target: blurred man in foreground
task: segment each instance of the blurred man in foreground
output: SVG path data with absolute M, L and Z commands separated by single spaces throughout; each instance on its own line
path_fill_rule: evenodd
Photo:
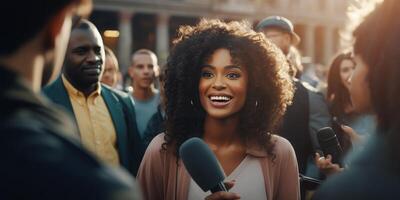
M 44 70 L 51 72 L 52 77 L 57 75 L 62 64 L 70 33 L 73 18 L 78 18 L 89 14 L 92 4 L 89 0 L 55 0 L 25 1 L 9 1 L 1 6 L 0 19 L 2 26 L 7 27 L 0 32 L 0 150 L 2 154 L 2 163 L 0 167 L 0 199 L 137 199 L 138 191 L 134 191 L 134 183 L 132 177 L 121 171 L 112 169 L 100 163 L 81 147 L 71 135 L 77 134 L 76 128 L 70 118 L 39 94 Z M 19 13 L 24 16 L 14 17 L 15 13 Z

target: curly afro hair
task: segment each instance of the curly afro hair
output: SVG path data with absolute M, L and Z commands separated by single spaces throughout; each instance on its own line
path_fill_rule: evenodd
M 248 23 L 235 21 L 227 23 L 217 20 L 202 19 L 196 26 L 183 26 L 179 28 L 178 37 L 173 41 L 174 45 L 168 58 L 166 67 L 165 94 L 165 103 L 167 119 L 166 124 L 165 142 L 163 146 L 164 151 L 169 147 L 173 147 L 177 156 L 181 144 L 190 137 L 202 137 L 204 121 L 206 113 L 200 103 L 198 87 L 200 79 L 202 64 L 212 55 L 215 50 L 223 48 L 229 50 L 233 63 L 244 66 L 248 69 L 248 83 L 246 102 L 240 113 L 240 126 L 241 138 L 246 141 L 257 141 L 268 153 L 272 154 L 273 145 L 270 135 L 276 131 L 287 106 L 291 103 L 293 95 L 293 86 L 288 71 L 288 65 L 284 56 L 278 48 L 266 39 L 263 34 L 254 32 Z

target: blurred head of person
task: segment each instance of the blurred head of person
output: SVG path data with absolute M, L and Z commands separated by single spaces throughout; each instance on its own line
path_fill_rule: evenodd
M 304 70 L 304 68 L 302 64 L 302 57 L 299 51 L 296 47 L 292 46 L 291 46 L 288 53 L 287 58 L 290 63 L 290 73 L 293 77 L 300 78 Z
M 231 22 L 227 23 L 217 20 L 207 20 L 203 19 L 196 26 L 180 26 L 178 36 L 174 41 L 174 45 L 167 62 L 165 77 L 166 114 L 167 114 L 166 146 L 175 145 L 176 149 L 187 139 L 194 136 L 201 137 L 203 133 L 203 126 L 206 118 L 213 118 L 219 120 L 225 120 L 233 118 L 238 119 L 241 137 L 245 140 L 255 140 L 270 152 L 272 147 L 270 141 L 271 135 L 275 130 L 293 96 L 293 87 L 289 77 L 286 59 L 280 50 L 265 38 L 264 34 L 254 32 L 246 22 Z
M 346 110 L 352 105 L 349 92 L 350 84 L 350 78 L 354 70 L 355 66 L 351 53 L 340 53 L 334 58 L 330 66 L 328 77 L 327 99 L 330 104 L 331 109 L 331 113 L 335 116 L 340 116 L 346 114 Z
M 134 90 L 140 89 L 144 90 L 148 90 L 152 88 L 151 87 L 154 81 L 156 76 L 156 72 L 158 72 L 158 61 L 156 56 L 155 53 L 150 50 L 146 49 L 140 49 L 135 52 L 132 56 L 132 64 L 129 69 L 128 72 L 133 82 L 132 86 Z
M 289 55 L 288 54 L 290 50 L 290 46 L 295 45 L 297 45 L 300 41 L 300 37 L 294 32 L 294 28 L 292 22 L 286 18 L 279 16 L 270 16 L 260 21 L 256 27 L 256 30 L 259 31 L 263 32 L 268 39 L 276 45 L 283 51 L 285 55 Z
M 109 86 L 114 88 L 118 84 L 119 78 L 119 68 L 118 61 L 115 55 L 112 50 L 108 47 L 105 46 L 105 60 L 104 71 L 102 75 L 101 82 Z
M 376 8 L 373 12 L 369 14 L 353 33 L 355 38 L 354 49 L 354 59 L 356 66 L 353 74 L 351 78 L 350 92 L 353 105 L 356 111 L 365 113 L 372 112 L 376 114 L 378 121 L 378 128 L 384 133 L 388 133 L 390 129 L 394 128 L 398 130 L 400 123 L 400 81 L 399 77 L 400 71 L 400 22 L 398 19 L 398 13 L 400 9 L 400 1 L 394 0 L 386 0 Z M 397 144 L 399 138 L 396 139 Z
M 103 42 L 100 34 L 94 24 L 86 20 L 82 20 L 72 30 L 64 63 L 63 69 L 63 73 L 66 79 L 77 89 L 87 95 L 94 91 L 99 86 L 100 78 L 104 68 L 105 55 Z
M 44 0 L 39 2 L 35 1 L 10 1 L 1 6 L 0 19 L 2 26 L 7 27 L 0 30 L 0 40 L 1 44 L 0 53 L 0 62 L 4 65 L 15 71 L 33 83 L 33 87 L 37 91 L 40 87 L 41 83 L 45 84 L 56 77 L 60 70 L 64 58 L 70 32 L 74 19 L 87 16 L 90 12 L 92 7 L 92 1 L 88 0 L 62 0 L 58 1 Z M 29 63 L 30 68 L 21 69 L 22 63 L 33 60 L 41 62 Z M 23 16 L 15 17 L 15 12 L 22 13 Z M 36 63 L 40 63 L 40 67 L 34 68 Z M 19 60 L 14 65 L 12 60 Z

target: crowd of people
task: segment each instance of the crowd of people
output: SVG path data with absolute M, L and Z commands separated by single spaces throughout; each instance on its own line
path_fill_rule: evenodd
M 273 199 L 277 200 L 318 199 L 398 199 L 400 157 L 398 144 L 399 140 L 400 111 L 397 104 L 400 100 L 400 83 L 397 77 L 400 72 L 400 23 L 396 18 L 400 3 L 396 0 L 385 0 L 366 16 L 354 32 L 353 52 L 339 52 L 333 59 L 328 72 L 326 90 L 311 79 L 307 78 L 301 63 L 301 53 L 295 48 L 302 40 L 296 33 L 291 21 L 281 16 L 269 16 L 259 22 L 255 27 L 244 21 L 225 22 L 217 19 L 203 19 L 196 25 L 179 27 L 165 66 L 159 66 L 156 54 L 147 48 L 133 52 L 128 70 L 128 89 L 121 85 L 122 74 L 115 53 L 104 44 L 96 25 L 87 20 L 92 8 L 92 0 L 44 0 L 40 2 L 25 1 L 23 8 L 20 1 L 9 2 L 2 8 L 1 21 L 7 29 L 0 33 L 0 147 L 5 158 L 0 168 L 0 199 L 134 199 L 157 200 L 205 199 L 209 200 L 230 199 Z M 179 149 L 184 142 L 193 137 L 201 138 L 212 151 L 226 177 L 224 181 L 228 191 L 203 191 L 186 169 L 180 157 Z M 319 140 L 319 129 L 332 127 L 343 153 L 338 162 L 325 152 Z M 8 20 L 17 10 L 29 17 Z M 309 188 L 309 180 L 323 183 Z

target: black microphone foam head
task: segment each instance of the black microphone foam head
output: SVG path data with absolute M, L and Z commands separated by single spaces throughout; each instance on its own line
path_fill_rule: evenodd
M 339 163 L 342 155 L 342 149 L 334 131 L 330 127 L 326 127 L 319 130 L 318 129 L 317 135 L 320 146 L 322 150 L 325 155 L 330 154 L 332 157 L 332 162 L 335 163 Z
M 332 128 L 328 127 L 324 127 L 324 128 L 319 129 L 317 133 L 318 139 L 321 144 L 321 142 L 325 142 L 327 141 L 335 138 L 336 136 L 336 135 Z
M 182 160 L 187 170 L 193 179 L 204 192 L 208 191 L 213 188 L 220 183 L 224 181 L 225 176 L 221 167 L 217 159 L 214 154 L 205 142 L 199 138 L 193 137 L 184 142 L 180 147 L 179 152 Z

